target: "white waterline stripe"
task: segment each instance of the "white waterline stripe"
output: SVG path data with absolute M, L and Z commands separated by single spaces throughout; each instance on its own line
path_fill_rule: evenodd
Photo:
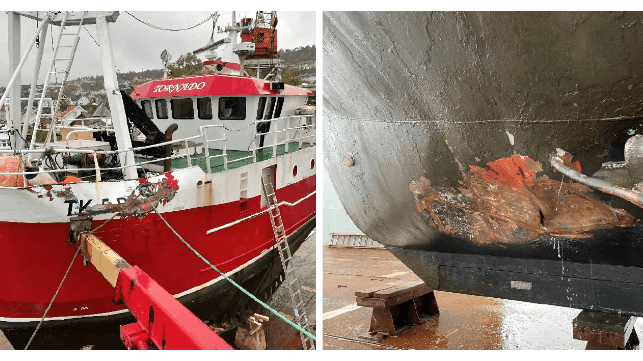
M 264 213 L 268 212 L 269 208 L 265 210 L 254 214 L 233 222 L 226 224 L 222 226 L 211 229 L 206 232 L 206 235 L 208 235 L 215 232 L 229 227 L 240 223 L 256 217 Z M 279 206 L 283 205 L 292 206 L 296 205 L 315 194 L 316 194 L 316 190 L 306 196 L 300 199 L 293 203 L 283 201 L 279 203 Z

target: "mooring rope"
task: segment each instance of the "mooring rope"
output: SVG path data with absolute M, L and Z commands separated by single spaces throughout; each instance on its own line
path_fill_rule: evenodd
M 23 350 L 27 350 L 45 319 L 56 298 L 70 271 L 77 256 L 80 251 L 80 245 L 76 251 L 68 268 L 56 291 L 43 315 L 35 330 L 31 336 L 27 344 Z M 88 234 L 92 234 L 104 226 L 112 220 L 123 211 L 127 207 L 123 207 L 123 209 L 115 214 L 106 221 L 100 225 L 93 229 L 88 232 Z
M 66 272 L 55 293 L 36 328 L 24 349 L 27 350 L 34 338 L 39 329 L 44 321 L 45 318 L 53 304 L 53 303 L 57 296 L 70 271 L 77 256 L 80 251 L 80 247 L 78 247 Z
M 147 200 L 157 214 L 161 219 L 176 236 L 192 251 L 203 261 L 214 270 L 219 273 L 222 277 L 228 281 L 234 286 L 264 307 L 278 317 L 294 328 L 303 333 L 315 341 L 316 341 L 316 337 L 300 326 L 288 319 L 253 295 L 228 277 L 205 258 L 177 233 L 174 229 L 159 212 L 152 202 L 148 198 Z

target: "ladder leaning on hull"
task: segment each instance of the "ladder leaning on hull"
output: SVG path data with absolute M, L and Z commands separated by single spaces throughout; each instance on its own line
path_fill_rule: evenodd
M 276 246 L 279 252 L 280 259 L 283 267 L 286 279 L 292 273 L 292 281 L 288 283 L 285 279 L 284 283 L 288 289 L 292 305 L 294 311 L 295 321 L 300 327 L 311 333 L 307 315 L 304 307 L 304 303 L 299 282 L 294 273 L 294 267 L 292 263 L 292 255 L 289 247 L 285 230 L 276 197 L 276 191 L 270 179 L 262 177 L 261 181 L 262 185 L 262 189 L 269 211 L 270 218 L 276 242 Z M 308 336 L 300 331 L 300 336 L 304 350 L 315 349 L 315 342 Z
M 60 106 L 60 103 L 63 98 L 63 93 L 79 41 L 80 32 L 86 12 L 83 12 L 75 32 L 64 32 L 70 25 L 67 24 L 68 13 L 64 12 L 58 36 L 54 46 L 52 57 L 45 80 L 34 123 L 34 128 L 30 145 L 31 150 L 35 149 L 36 144 L 37 132 L 48 132 L 42 145 L 43 149 L 50 140 L 50 138 L 54 136 L 53 131 L 56 120 L 56 114 Z M 58 92 L 57 99 L 51 108 L 51 114 L 42 114 L 42 110 L 47 91 L 49 87 L 55 87 Z M 45 117 L 50 118 L 49 129 L 40 129 L 41 123 L 41 117 Z M 70 48 L 71 50 L 66 57 L 58 58 L 58 53 L 60 48 Z M 66 61 L 65 70 L 58 71 L 57 62 L 63 62 Z M 53 74 L 56 83 L 50 85 Z M 62 75 L 62 80 L 58 83 L 58 74 Z M 73 40 L 69 41 L 70 36 L 74 36 Z

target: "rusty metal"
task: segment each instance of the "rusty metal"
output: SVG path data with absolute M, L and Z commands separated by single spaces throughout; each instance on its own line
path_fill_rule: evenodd
M 537 173 L 543 170 L 541 164 L 528 157 L 515 155 L 489 162 L 487 169 L 471 165 L 469 173 L 463 172 L 463 180 L 458 191 L 450 188 L 433 187 L 430 180 L 422 177 L 408 185 L 415 198 L 417 210 L 428 216 L 432 223 L 441 233 L 463 237 L 477 243 L 524 243 L 545 235 L 569 238 L 589 238 L 593 236 L 587 232 L 598 229 L 633 226 L 637 220 L 627 212 L 610 206 L 593 199 L 591 189 L 581 184 L 552 180 L 545 176 L 537 177 Z M 565 162 L 562 158 L 556 158 L 561 165 Z M 566 172 L 576 172 L 565 166 Z M 570 159 L 566 162 L 574 167 Z
M 614 314 L 584 310 L 577 315 L 573 322 L 573 339 L 588 341 L 585 349 L 630 349 L 640 343 L 636 332 L 634 328 L 636 317 L 624 316 L 618 314 Z
M 168 202 L 173 199 L 179 189 L 178 180 L 175 179 L 171 172 L 166 172 L 164 178 L 157 182 L 150 182 L 144 178 L 140 179 L 138 185 L 123 203 L 114 204 L 108 203 L 88 208 L 85 212 L 90 214 L 111 213 L 120 213 L 120 217 L 125 217 L 136 216 L 141 217 L 153 211 L 154 210 L 148 200 L 157 207 Z
M 383 333 L 393 336 L 397 335 L 411 325 L 418 324 L 428 316 L 439 314 L 439 310 L 432 289 L 423 282 L 417 282 L 384 288 L 378 287 L 374 289 L 355 292 L 356 300 L 357 305 L 367 307 L 373 308 L 371 324 L 369 331 L 371 334 L 378 333 Z
M 69 242 L 72 244 L 77 244 L 80 235 L 85 232 L 89 232 L 91 230 L 93 218 L 89 215 L 85 215 L 83 216 L 78 216 L 70 218 L 70 223 Z

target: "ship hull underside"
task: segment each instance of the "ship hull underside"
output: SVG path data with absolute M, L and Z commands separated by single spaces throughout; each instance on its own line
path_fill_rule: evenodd
M 586 220 L 591 227 L 581 231 L 551 230 L 536 223 L 536 233 L 525 227 L 513 227 L 515 238 L 492 239 L 480 237 L 460 200 L 482 207 L 467 187 L 474 169 L 488 173 L 491 163 L 517 157 L 533 159 L 543 169 L 535 175 L 557 186 L 571 184 L 550 166 L 550 157 L 560 148 L 572 155 L 582 168 L 582 173 L 590 176 L 598 172 L 604 162 L 623 162 L 625 141 L 634 134 L 643 134 L 640 101 L 643 96 L 643 70 L 628 65 L 643 54 L 643 46 L 633 40 L 643 32 L 643 25 L 635 21 L 641 13 L 492 13 L 418 13 L 325 13 L 324 63 L 334 64 L 334 71 L 324 73 L 324 159 L 331 181 L 349 217 L 366 235 L 392 249 L 401 249 L 417 256 L 434 252 L 445 256 L 484 257 L 517 260 L 642 268 L 643 234 L 641 209 L 621 199 L 596 191 L 584 190 L 581 195 L 611 212 L 626 211 L 632 222 L 595 225 L 579 211 L 569 210 L 564 226 L 572 229 Z M 429 211 L 411 189 L 424 177 L 428 180 L 423 190 L 434 193 Z M 496 226 L 509 219 L 522 222 L 517 212 L 497 213 L 492 220 Z M 475 229 L 467 233 L 458 231 L 458 221 L 464 229 Z M 560 212 L 557 202 L 547 205 Z M 411 256 L 405 256 L 407 265 L 412 265 Z M 547 213 L 540 220 L 547 226 Z

